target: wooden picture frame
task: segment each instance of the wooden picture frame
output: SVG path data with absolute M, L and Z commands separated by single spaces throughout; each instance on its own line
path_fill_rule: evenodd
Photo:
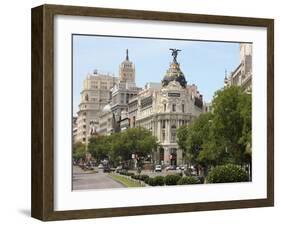
M 274 19 L 251 18 L 207 15 L 145 11 L 116 9 L 53 5 L 43 5 L 32 9 L 32 118 L 32 188 L 31 213 L 32 217 L 45 221 L 56 220 L 91 218 L 154 214 L 173 213 L 178 212 L 199 211 L 229 209 L 274 206 Z M 224 25 L 233 25 L 263 27 L 267 29 L 267 161 L 267 198 L 260 199 L 191 203 L 185 203 L 162 205 L 109 208 L 90 209 L 62 211 L 54 211 L 54 140 L 53 136 L 54 130 L 54 15 L 65 15 L 78 16 L 148 20 L 159 21 L 182 22 L 211 24 Z

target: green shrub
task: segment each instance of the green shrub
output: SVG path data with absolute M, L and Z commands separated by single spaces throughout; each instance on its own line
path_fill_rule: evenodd
M 154 182 L 153 181 L 154 185 L 155 186 L 163 186 L 165 183 L 164 177 L 162 176 L 157 176 L 153 178 Z
M 150 178 L 149 177 L 148 175 L 139 175 L 139 180 L 145 181 L 146 178 Z
M 208 175 L 207 178 L 207 182 L 210 183 L 220 183 L 239 182 L 244 182 L 249 180 L 247 172 L 240 167 L 241 166 L 231 164 L 227 164 L 227 165 L 218 166 L 211 170 Z
M 126 175 L 131 177 L 135 175 L 134 173 L 129 173 L 129 171 Z
M 144 178 L 144 182 L 147 184 L 149 184 L 149 181 L 150 177 L 146 175 L 148 177 Z
M 195 184 L 199 184 L 201 183 L 199 179 L 195 177 L 189 176 L 185 176 L 187 177 L 183 177 L 178 180 L 177 184 L 180 185 Z
M 138 180 L 139 179 L 139 175 L 132 175 L 131 177 L 134 179 Z
M 181 176 L 177 175 L 168 175 L 166 176 L 165 177 L 165 184 L 168 185 L 177 185 L 177 183 L 181 178 Z
M 148 184 L 151 186 L 155 186 L 155 182 L 153 177 L 152 179 L 151 176 L 148 180 Z

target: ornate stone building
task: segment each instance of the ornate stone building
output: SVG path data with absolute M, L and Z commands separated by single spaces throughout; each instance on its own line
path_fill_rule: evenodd
M 240 63 L 236 69 L 228 76 L 227 75 L 225 76 L 224 85 L 225 87 L 233 85 L 240 86 L 241 86 L 244 91 L 247 92 L 251 92 L 252 86 L 252 44 L 242 43 L 240 45 Z
M 188 85 L 184 75 L 180 68 L 180 65 L 174 56 L 174 59 L 166 73 L 162 81 L 162 84 L 154 85 L 149 84 L 134 98 L 130 99 L 128 113 L 130 127 L 140 126 L 150 130 L 155 137 L 157 137 L 161 147 L 153 156 L 154 163 L 168 165 L 178 165 L 183 164 L 183 155 L 176 142 L 176 130 L 182 125 L 188 124 L 202 113 L 203 109 L 203 100 L 202 96 L 198 91 L 196 85 Z
M 79 141 L 87 144 L 90 136 L 97 131 L 99 118 L 99 115 L 101 111 L 108 102 L 111 97 L 111 90 L 115 83 L 118 82 L 118 79 L 111 75 L 107 75 L 99 73 L 95 70 L 93 74 L 89 74 L 83 83 L 83 88 L 81 92 L 81 98 L 79 106 L 79 110 L 77 113 L 77 130 L 75 138 L 75 142 Z
M 197 89 L 197 86 L 188 84 L 177 60 L 177 53 L 179 50 L 172 49 L 174 58 L 161 83 L 147 83 L 143 89 L 136 87 L 135 82 L 135 68 L 132 62 L 129 61 L 128 50 L 126 53 L 126 59 L 120 64 L 119 80 L 112 89 L 112 100 L 104 107 L 99 116 L 99 126 L 98 133 L 105 135 L 140 126 L 145 128 L 151 131 L 153 135 L 157 138 L 161 146 L 158 151 L 154 153 L 153 158 L 154 163 L 166 165 L 178 165 L 183 164 L 183 155 L 176 142 L 176 130 L 182 125 L 188 124 L 202 113 L 204 108 L 203 103 L 203 98 Z
M 127 113 L 125 112 L 128 112 L 128 107 L 129 99 L 130 99 L 136 96 L 141 89 L 136 86 L 135 81 L 135 67 L 133 63 L 129 60 L 128 50 L 126 50 L 126 58 L 121 64 L 119 68 L 119 80 L 114 86 L 111 91 L 112 93 L 112 98 L 110 103 L 112 114 L 113 112 L 113 122 L 114 124 L 113 128 L 115 132 L 117 132 L 121 131 L 121 121 L 123 121 L 124 117 Z
M 125 60 L 120 64 L 119 69 L 119 75 L 118 82 L 116 82 L 111 90 L 111 96 L 110 100 L 100 113 L 99 116 L 99 122 L 98 133 L 105 135 L 108 135 L 114 132 L 120 132 L 120 131 L 128 128 L 129 124 L 128 117 L 127 118 L 128 112 L 128 107 L 129 99 L 135 97 L 141 89 L 141 88 L 136 87 L 135 80 L 135 67 L 133 63 L 129 59 L 129 54 L 127 48 Z

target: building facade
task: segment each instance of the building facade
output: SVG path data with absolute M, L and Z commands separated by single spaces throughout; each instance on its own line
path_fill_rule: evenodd
M 135 81 L 135 66 L 129 59 L 128 50 L 126 50 L 126 57 L 124 61 L 120 64 L 119 69 L 119 80 L 114 86 L 111 91 L 112 95 L 112 98 L 110 104 L 112 113 L 113 121 L 113 126 L 114 132 L 118 132 L 121 131 L 121 123 L 123 128 L 124 126 L 124 117 L 127 115 L 128 109 L 129 100 L 137 95 L 141 88 L 137 87 Z
M 81 142 L 87 144 L 89 137 L 93 134 L 97 132 L 99 121 L 99 115 L 102 110 L 108 103 L 111 97 L 111 90 L 115 83 L 118 82 L 118 78 L 117 78 L 112 75 L 98 73 L 96 70 L 94 73 L 87 76 L 83 83 L 83 88 L 80 94 L 81 96 L 79 107 L 79 111 L 77 113 L 77 129 L 76 142 Z
M 203 97 L 198 91 L 196 85 L 188 85 L 180 68 L 180 64 L 175 60 L 173 61 L 167 71 L 161 84 L 149 84 L 134 98 L 129 101 L 129 106 L 128 115 L 131 127 L 141 126 L 151 131 L 153 136 L 157 137 L 160 144 L 159 150 L 153 154 L 153 160 L 155 164 L 170 165 L 179 165 L 184 163 L 182 150 L 178 146 L 176 138 L 176 131 L 180 126 L 188 124 L 202 113 L 203 109 Z
M 152 135 L 156 137 L 160 145 L 159 149 L 153 153 L 152 159 L 155 164 L 170 165 L 179 165 L 184 163 L 183 154 L 177 143 L 176 135 L 176 131 L 180 126 L 189 124 L 204 111 L 203 97 L 199 92 L 196 85 L 189 85 L 186 80 L 184 75 L 176 58 L 175 49 L 172 54 L 174 58 L 164 76 L 163 80 L 159 83 L 147 83 L 143 89 L 136 86 L 135 81 L 135 66 L 129 59 L 128 51 L 127 49 L 125 60 L 120 64 L 119 71 L 119 77 L 111 89 L 109 100 L 104 105 L 100 105 L 97 123 L 98 127 L 97 132 L 102 135 L 109 135 L 115 132 L 121 132 L 129 128 L 142 127 L 151 131 Z M 89 94 L 86 90 L 80 93 L 85 100 L 85 95 Z M 86 110 L 82 108 L 79 112 L 83 120 L 83 115 Z M 96 118 L 92 117 L 87 120 L 95 122 Z M 86 101 L 81 101 L 81 108 Z M 94 115 L 96 116 L 98 110 Z
M 231 72 L 229 76 L 225 75 L 224 86 L 226 87 L 234 85 L 237 86 L 241 86 L 242 90 L 246 92 L 251 92 L 252 86 L 252 44 L 245 43 L 241 43 L 240 46 L 240 63 L 236 69 L 232 72 Z

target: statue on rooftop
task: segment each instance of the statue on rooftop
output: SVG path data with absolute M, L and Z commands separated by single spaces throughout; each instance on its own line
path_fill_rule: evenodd
M 182 51 L 180 49 L 170 48 L 171 49 L 168 49 L 172 51 L 173 61 L 174 63 L 178 63 L 177 60 L 177 56 L 179 51 Z

